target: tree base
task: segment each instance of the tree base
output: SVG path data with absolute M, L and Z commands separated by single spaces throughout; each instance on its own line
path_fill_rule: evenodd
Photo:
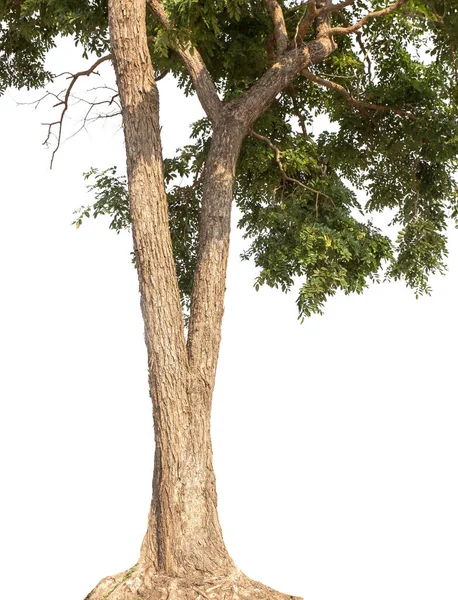
M 182 578 L 173 578 L 153 573 L 150 568 L 137 565 L 121 574 L 104 578 L 84 600 L 303 600 L 296 597 L 280 593 L 250 579 L 239 571 L 235 571 L 233 575 L 222 577 Z

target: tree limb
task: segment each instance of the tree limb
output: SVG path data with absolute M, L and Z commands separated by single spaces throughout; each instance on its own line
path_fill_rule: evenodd
M 298 39 L 301 40 L 305 37 L 314 20 L 319 17 L 323 17 L 327 14 L 340 11 L 344 8 L 353 4 L 355 0 L 343 0 L 337 4 L 333 4 L 330 2 L 326 2 L 326 4 L 320 8 L 317 8 L 317 4 L 316 0 L 309 0 L 302 5 L 305 7 L 303 14 L 297 25 L 295 39 L 296 45 Z
M 305 6 L 304 11 L 297 25 L 295 34 L 294 41 L 296 47 L 299 40 L 300 43 L 307 33 L 311 26 L 318 13 L 315 0 L 308 0 Z
M 369 47 L 367 49 L 363 39 L 363 35 L 360 30 L 354 33 L 356 33 L 357 42 L 359 46 L 363 56 L 363 60 L 367 65 L 367 69 L 369 80 L 372 80 L 372 61 Z M 345 27 L 351 27 L 350 23 L 341 12 L 338 16 L 342 22 Z
M 320 63 L 330 55 L 336 47 L 334 41 L 328 36 L 324 36 L 286 51 L 273 66 L 240 98 L 233 101 L 226 106 L 226 110 L 231 111 L 236 119 L 242 122 L 247 132 L 251 126 L 270 105 L 278 94 L 282 92 L 302 70 L 312 64 Z
M 70 74 L 69 78 L 71 81 L 65 93 L 63 100 L 59 100 L 55 107 L 63 105 L 63 108 L 59 120 L 48 124 L 48 134 L 44 144 L 47 144 L 51 135 L 51 130 L 54 125 L 58 125 L 57 145 L 53 151 L 51 159 L 50 168 L 52 168 L 54 159 L 57 152 L 60 147 L 62 134 L 63 120 L 69 106 L 69 101 L 71 92 L 78 79 L 84 76 L 88 76 L 93 73 L 98 66 L 104 62 L 109 60 L 113 57 L 109 54 L 99 58 L 91 67 L 86 70 L 78 72 L 74 74 Z
M 274 28 L 274 35 L 276 50 L 276 57 L 280 56 L 287 48 L 289 44 L 289 40 L 286 27 L 283 11 L 277 0 L 264 0 L 264 4 L 271 17 Z
M 328 3 L 326 7 L 322 10 L 325 12 L 337 12 L 348 6 L 353 5 L 355 0 L 344 0 L 336 4 L 330 4 Z
M 331 36 L 340 35 L 346 35 L 354 33 L 360 29 L 368 22 L 373 19 L 381 17 L 389 14 L 393 12 L 409 1 L 410 0 L 398 0 L 383 9 L 382 9 L 369 13 L 366 15 L 356 23 L 350 26 L 346 27 L 333 27 L 328 30 L 327 35 Z
M 344 97 L 349 104 L 360 110 L 364 111 L 368 109 L 381 112 L 393 112 L 396 114 L 416 120 L 419 119 L 412 113 L 402 109 L 385 105 L 379 105 L 359 100 L 355 98 L 341 85 L 335 82 L 326 80 L 314 74 L 306 68 L 301 72 L 306 78 L 320 85 L 338 93 Z
M 195 90 L 204 110 L 211 121 L 216 122 L 219 118 L 222 108 L 222 103 L 218 97 L 216 89 L 210 74 L 207 69 L 201 56 L 197 49 L 192 47 L 187 48 L 179 42 L 175 42 L 173 49 L 181 59 L 191 78 Z M 164 30 L 168 31 L 172 31 L 172 26 L 160 0 L 147 0 L 148 5 Z

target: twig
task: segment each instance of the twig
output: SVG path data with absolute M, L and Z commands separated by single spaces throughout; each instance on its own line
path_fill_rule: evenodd
M 303 114 L 300 109 L 295 91 L 294 85 L 290 84 L 289 88 L 286 88 L 286 92 L 288 93 L 292 100 L 293 108 L 294 112 L 298 119 L 303 135 L 306 136 L 307 132 L 306 122 Z
M 94 122 L 101 119 L 111 118 L 122 114 L 121 110 L 121 106 L 116 102 L 116 98 L 119 97 L 119 93 L 115 93 L 109 100 L 100 101 L 96 102 L 91 102 L 82 98 L 78 100 L 90 105 L 83 119 L 82 124 L 78 130 L 68 137 L 66 141 L 76 136 L 83 129 L 87 131 L 86 124 Z M 95 107 L 100 105 L 107 104 L 110 106 L 115 103 L 119 110 L 110 113 L 104 114 L 98 114 L 93 117 L 89 118 L 90 114 Z
M 64 91 L 57 93 L 59 94 L 52 93 L 54 92 L 47 91 L 43 96 L 36 100 L 29 102 L 17 102 L 16 104 L 19 106 L 29 106 L 34 105 L 34 109 L 37 109 L 41 102 L 48 98 L 48 97 L 52 97 L 56 99 L 60 102 L 61 100 L 60 96 L 63 92 Z
M 93 73 L 98 66 L 104 62 L 111 59 L 111 54 L 109 54 L 100 58 L 88 69 L 84 71 L 81 71 L 75 74 L 70 74 L 71 81 L 67 89 L 63 100 L 59 98 L 59 102 L 55 106 L 64 105 L 59 120 L 48 124 L 48 134 L 44 143 L 45 146 L 48 142 L 52 132 L 52 127 L 57 124 L 58 126 L 57 144 L 52 154 L 50 166 L 52 169 L 54 158 L 61 144 L 62 129 L 63 125 L 63 120 L 69 106 L 70 95 L 73 88 L 78 79 L 83 76 L 88 76 Z

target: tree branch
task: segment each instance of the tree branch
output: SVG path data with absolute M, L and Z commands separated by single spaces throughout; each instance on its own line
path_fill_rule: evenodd
M 307 33 L 311 26 L 318 13 L 315 0 L 308 0 L 306 4 L 302 15 L 298 22 L 294 39 L 295 46 L 297 46 L 298 40 L 300 43 Z
M 184 47 L 180 42 L 175 42 L 173 49 L 181 59 L 191 78 L 195 90 L 204 110 L 211 121 L 216 122 L 219 118 L 222 108 L 222 104 L 217 94 L 216 88 L 200 54 L 197 49 L 192 47 L 188 48 Z M 147 0 L 147 4 L 164 30 L 168 31 L 172 31 L 172 26 L 160 0 Z
M 271 17 L 274 28 L 274 36 L 276 48 L 276 56 L 278 57 L 287 49 L 289 42 L 283 11 L 277 0 L 264 0 L 264 4 Z
M 59 100 L 55 107 L 63 105 L 63 108 L 59 120 L 48 124 L 48 134 L 44 144 L 47 144 L 50 138 L 53 125 L 58 125 L 57 145 L 53 151 L 51 159 L 50 168 L 52 168 L 55 156 L 60 147 L 62 134 L 63 122 L 64 117 L 68 109 L 70 96 L 72 90 L 77 81 L 81 77 L 91 75 L 100 64 L 111 59 L 112 58 L 111 53 L 100 58 L 90 67 L 86 70 L 73 74 L 69 74 L 70 83 L 65 93 L 63 100 Z
M 337 12 L 348 6 L 353 5 L 355 0 L 344 0 L 336 4 L 327 4 L 327 6 L 322 10 L 327 13 L 332 12 Z
M 83 130 L 87 131 L 87 125 L 101 119 L 113 118 L 122 114 L 122 108 L 117 100 L 119 97 L 119 93 L 114 90 L 114 94 L 108 99 L 99 101 L 95 100 L 91 101 L 83 98 L 78 99 L 78 101 L 82 102 L 89 106 L 82 120 L 81 126 L 71 135 L 65 140 L 68 141 L 74 137 Z M 105 113 L 106 114 L 99 113 L 93 116 L 91 114 L 96 107 L 103 105 L 108 105 L 110 108 L 114 103 L 118 109 L 111 112 Z M 104 86 L 101 89 L 112 89 Z
M 381 112 L 393 112 L 401 116 L 407 117 L 414 120 L 419 119 L 413 113 L 399 108 L 375 104 L 359 100 L 355 98 L 341 85 L 335 82 L 326 80 L 312 73 L 306 68 L 301 73 L 308 79 L 320 85 L 338 93 L 344 97 L 349 104 L 360 110 L 364 111 L 368 109 Z
M 332 4 L 330 1 L 320 8 L 317 8 L 317 4 L 316 0 L 309 0 L 301 6 L 304 6 L 304 12 L 297 25 L 295 37 L 294 39 L 296 44 L 298 39 L 301 40 L 305 37 L 314 20 L 319 17 L 323 17 L 327 14 L 340 11 L 344 8 L 353 4 L 355 0 L 343 0 L 337 4 Z
M 369 48 L 366 48 L 363 38 L 362 32 L 360 30 L 354 33 L 356 33 L 357 42 L 359 46 L 363 56 L 363 60 L 367 65 L 367 70 L 370 81 L 372 78 L 372 61 Z M 351 27 L 350 22 L 346 18 L 344 14 L 340 13 L 338 17 L 341 21 L 345 27 Z
M 320 63 L 330 55 L 336 47 L 334 41 L 329 36 L 323 36 L 285 52 L 275 64 L 241 97 L 228 104 L 226 108 L 231 111 L 236 119 L 242 122 L 247 132 L 251 126 L 270 105 L 278 94 L 283 91 L 302 70 L 312 64 Z
M 373 19 L 381 17 L 389 14 L 395 11 L 403 5 L 407 3 L 410 0 L 397 0 L 397 1 L 383 9 L 378 10 L 370 13 L 366 15 L 360 20 L 356 23 L 348 27 L 333 27 L 328 30 L 327 35 L 331 36 L 340 35 L 346 35 L 354 33 L 360 29 L 368 22 Z

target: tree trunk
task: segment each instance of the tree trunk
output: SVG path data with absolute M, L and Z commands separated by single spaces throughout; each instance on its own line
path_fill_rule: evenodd
M 160 140 L 158 95 L 146 41 L 144 0 L 114 1 L 109 3 L 112 50 L 123 112 L 132 225 L 148 354 L 150 392 L 153 404 L 156 449 L 152 502 L 147 533 L 142 547 L 141 558 L 158 572 L 171 576 L 181 576 L 196 573 L 228 574 L 235 568 L 224 546 L 216 510 L 216 496 L 210 437 L 210 402 L 212 386 L 200 384 L 207 368 L 199 364 L 195 369 L 188 359 L 169 229 Z M 212 335 L 213 324 L 205 330 L 205 338 L 197 343 L 198 348 L 219 346 L 219 334 Z M 202 280 L 206 286 L 211 273 L 206 271 L 204 258 Z M 222 309 L 217 311 L 220 324 Z M 227 247 L 222 253 L 227 257 Z
M 230 215 L 235 168 L 245 128 L 234 120 L 228 109 L 215 125 L 213 139 L 205 173 L 199 252 L 192 301 L 188 339 L 186 343 L 168 220 L 167 202 L 164 183 L 159 121 L 159 99 L 147 44 L 145 21 L 145 0 L 108 0 L 112 53 L 122 107 L 126 149 L 131 217 L 148 356 L 150 394 L 152 399 L 155 437 L 155 457 L 152 499 L 147 529 L 137 565 L 129 571 L 103 580 L 86 598 L 93 600 L 117 600 L 182 598 L 196 600 L 196 593 L 205 598 L 225 598 L 228 589 L 245 598 L 273 598 L 283 600 L 284 596 L 252 582 L 236 568 L 225 547 L 217 514 L 217 503 L 210 434 L 210 413 L 220 341 L 230 229 Z

